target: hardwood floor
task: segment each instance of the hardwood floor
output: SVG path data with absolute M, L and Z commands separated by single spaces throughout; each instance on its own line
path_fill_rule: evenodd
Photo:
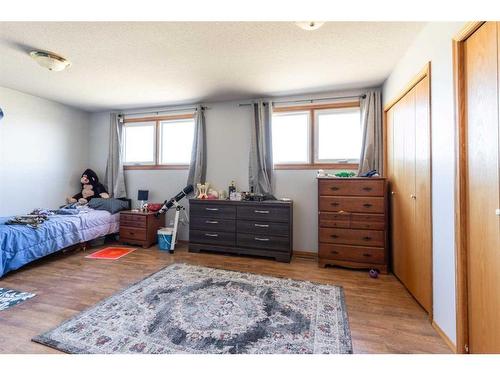
M 187 253 L 185 245 L 181 245 L 174 255 L 159 251 L 156 247 L 145 249 L 140 248 L 117 261 L 89 259 L 83 258 L 98 248 L 93 248 L 86 252 L 80 251 L 56 254 L 29 265 L 0 279 L 0 287 L 36 293 L 36 297 L 0 313 L 0 353 L 60 353 L 55 350 L 30 341 L 31 337 L 50 329 L 79 312 L 137 281 L 172 263 L 182 262 L 239 271 L 340 285 L 344 287 L 355 353 L 452 353 L 448 347 L 431 326 L 426 313 L 393 275 L 380 275 L 378 279 L 370 279 L 367 272 L 333 268 L 320 269 L 315 260 L 295 256 L 290 264 L 276 262 L 271 260 L 209 254 L 197 254 Z

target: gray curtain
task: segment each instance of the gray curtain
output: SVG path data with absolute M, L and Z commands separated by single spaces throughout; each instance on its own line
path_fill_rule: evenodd
M 196 183 L 206 183 L 206 163 L 207 159 L 206 154 L 207 154 L 206 139 L 206 125 L 203 106 L 199 105 L 196 110 L 195 117 L 195 125 L 191 159 L 187 183 L 188 185 L 192 184 L 196 190 Z
M 382 113 L 381 94 L 380 90 L 374 90 L 366 93 L 366 97 L 360 101 L 361 118 L 361 122 L 363 129 L 362 143 L 358 175 L 374 169 L 376 169 L 381 176 L 383 173 L 383 145 L 382 122 Z
M 109 150 L 106 170 L 105 181 L 108 191 L 111 197 L 118 198 L 127 197 L 123 166 L 123 119 L 118 113 L 110 113 L 110 119 Z
M 253 104 L 253 121 L 251 131 L 251 145 L 249 163 L 249 188 L 253 187 L 255 193 L 273 196 L 273 171 L 272 148 L 272 134 L 271 130 L 272 112 L 272 102 L 259 101 Z

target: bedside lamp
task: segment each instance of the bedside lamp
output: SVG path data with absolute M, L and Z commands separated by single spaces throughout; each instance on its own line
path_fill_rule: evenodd
M 140 210 L 142 211 L 144 210 L 144 206 L 145 204 L 148 200 L 149 191 L 147 190 L 138 190 L 138 196 L 137 200 L 141 202 L 140 206 Z

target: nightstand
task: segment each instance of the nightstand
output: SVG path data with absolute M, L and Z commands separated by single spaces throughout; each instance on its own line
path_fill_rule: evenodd
M 158 217 L 156 217 L 154 212 L 121 211 L 120 214 L 120 229 L 119 234 L 120 238 L 120 242 L 125 243 L 139 245 L 144 248 L 148 248 L 157 242 L 157 230 L 165 225 L 165 214 L 162 214 Z

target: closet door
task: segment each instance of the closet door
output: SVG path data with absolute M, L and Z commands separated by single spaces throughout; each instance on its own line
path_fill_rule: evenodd
M 431 180 L 430 117 L 429 77 L 425 77 L 415 87 L 415 133 L 414 137 L 415 147 L 414 172 L 415 178 L 414 190 L 410 197 L 413 201 L 415 213 L 414 235 L 415 251 L 412 257 L 413 270 L 412 281 L 412 290 L 415 297 L 429 313 L 432 309 L 432 241 L 431 184 Z
M 499 46 L 497 24 L 493 22 L 487 22 L 465 41 L 465 62 L 467 101 L 467 138 L 466 142 L 467 152 L 467 185 L 468 192 L 466 202 L 467 212 L 468 292 L 469 348 L 472 353 L 500 353 L 500 218 L 495 211 L 500 207 L 499 182 L 499 106 L 498 67 L 499 63 L 498 50 Z
M 430 187 L 431 183 L 430 126 L 430 111 L 429 78 L 425 76 L 387 112 L 392 114 L 391 121 L 387 120 L 388 132 L 388 150 L 391 154 L 388 158 L 388 177 L 391 188 L 391 234 L 393 269 L 394 273 L 427 312 L 432 312 L 432 283 L 431 196 Z

